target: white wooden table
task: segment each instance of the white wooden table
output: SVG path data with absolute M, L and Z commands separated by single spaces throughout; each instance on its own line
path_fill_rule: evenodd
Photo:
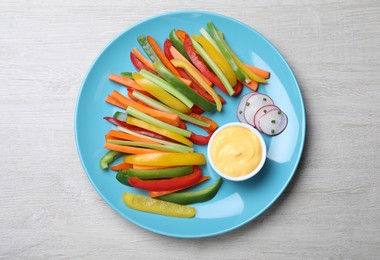
M 227 1 L 223 4 L 218 1 L 78 1 L 71 0 L 43 1 L 1 0 L 0 5 L 0 151 L 2 164 L 0 178 L 0 258 L 8 259 L 73 258 L 104 259 L 269 259 L 378 259 L 380 255 L 380 172 L 380 128 L 380 5 L 378 1 L 295 1 Z M 213 11 L 238 19 L 259 31 L 274 44 L 288 61 L 298 79 L 304 98 L 307 115 L 307 137 L 303 157 L 294 179 L 279 200 L 259 218 L 241 228 L 223 235 L 201 239 L 177 239 L 158 235 L 140 228 L 122 218 L 104 202 L 91 185 L 79 161 L 74 138 L 74 112 L 78 93 L 83 79 L 95 57 L 111 39 L 136 22 L 164 12 L 184 9 Z

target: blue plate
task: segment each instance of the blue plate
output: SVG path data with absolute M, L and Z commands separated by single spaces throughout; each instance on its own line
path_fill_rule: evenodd
M 305 112 L 301 93 L 293 73 L 284 59 L 271 43 L 253 29 L 233 19 L 214 13 L 191 11 L 164 14 L 144 21 L 128 29 L 111 42 L 98 57 L 90 69 L 84 81 L 78 98 L 75 119 L 75 132 L 77 147 L 82 164 L 92 184 L 104 200 L 123 217 L 143 228 L 167 236 L 192 238 L 212 236 L 233 230 L 251 221 L 267 209 L 282 193 L 292 178 L 301 157 L 305 136 Z M 120 184 L 115 178 L 115 172 L 102 171 L 99 167 L 99 160 L 106 151 L 103 147 L 105 134 L 114 127 L 102 119 L 105 116 L 112 116 L 117 109 L 103 101 L 113 89 L 126 93 L 125 88 L 108 80 L 109 74 L 135 70 L 129 59 L 129 53 L 133 47 L 139 47 L 137 37 L 142 34 L 153 36 L 161 46 L 173 28 L 186 30 L 189 34 L 199 34 L 199 29 L 206 26 L 207 21 L 212 21 L 224 34 L 227 41 L 238 56 L 246 63 L 254 65 L 270 71 L 271 75 L 268 85 L 259 87 L 259 92 L 269 95 L 280 108 L 288 115 L 289 121 L 288 126 L 282 134 L 274 137 L 264 137 L 268 150 L 267 159 L 264 167 L 258 175 L 248 181 L 236 183 L 225 180 L 217 195 L 212 200 L 194 205 L 197 210 L 196 217 L 189 219 L 182 219 L 146 213 L 133 210 L 124 205 L 121 196 L 126 190 L 138 193 L 144 192 Z M 221 113 L 208 114 L 220 125 L 237 121 L 236 110 L 239 99 L 225 96 L 227 102 Z M 212 179 L 201 185 L 208 186 L 216 180 L 217 176 L 208 164 L 203 167 L 204 175 L 210 175 Z M 206 155 L 206 147 L 195 146 L 196 151 Z M 249 91 L 246 87 L 241 96 Z M 198 133 L 199 129 L 194 128 Z

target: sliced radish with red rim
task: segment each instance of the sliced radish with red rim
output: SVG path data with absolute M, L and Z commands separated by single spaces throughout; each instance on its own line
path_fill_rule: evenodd
M 258 126 L 263 133 L 267 135 L 272 136 L 280 134 L 286 127 L 288 123 L 288 119 L 286 114 L 280 110 L 278 109 L 274 109 L 270 111 L 261 116 L 258 121 Z
M 254 116 L 254 125 L 252 125 L 260 130 L 260 128 L 258 126 L 258 122 L 261 116 L 262 116 L 268 112 L 275 109 L 281 110 L 275 105 L 266 105 L 264 106 L 263 106 L 259 109 L 257 111 Z
M 254 126 L 254 117 L 257 111 L 262 107 L 268 105 L 273 105 L 274 103 L 272 99 L 268 96 L 264 94 L 258 93 L 255 94 L 257 95 L 252 95 L 247 99 L 245 108 L 244 112 L 244 116 L 247 123 Z
M 256 93 L 249 93 L 245 95 L 241 98 L 241 99 L 238 105 L 237 112 L 237 117 L 239 121 L 243 123 L 247 123 L 246 119 L 245 121 L 244 113 L 247 102 L 247 100 L 250 96 L 258 94 Z

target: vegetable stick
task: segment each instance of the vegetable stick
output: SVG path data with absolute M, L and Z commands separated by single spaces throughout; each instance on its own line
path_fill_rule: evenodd
M 137 136 L 122 132 L 114 130 L 110 130 L 108 133 L 108 135 L 111 137 L 115 137 L 124 140 L 134 141 L 139 142 L 143 142 L 153 144 L 158 144 L 160 143 L 141 137 Z
M 132 168 L 132 165 L 127 163 L 119 163 L 121 164 L 114 165 L 110 167 L 110 169 L 115 171 L 124 170 L 130 168 Z
M 132 53 L 134 52 L 130 52 L 130 59 L 133 65 L 134 65 L 137 70 L 145 69 L 153 73 L 157 73 L 155 71 L 151 69 L 147 66 Z
M 201 127 L 209 131 L 214 131 L 218 128 L 218 124 L 214 121 L 211 119 L 204 116 L 193 113 L 192 113 L 188 115 L 199 120 L 209 123 L 210 126 L 208 127 Z
M 152 70 L 155 71 L 152 63 L 141 54 L 137 48 L 133 48 L 132 51 L 135 56 L 144 64 Z
M 181 77 L 176 69 L 170 62 L 166 57 L 153 37 L 149 36 L 147 36 L 148 43 L 149 43 L 156 54 L 161 61 L 164 65 L 166 67 L 175 75 L 178 77 Z
M 111 140 L 124 140 L 110 135 L 108 133 L 107 135 L 106 133 L 105 138 L 106 141 Z
M 136 102 L 140 101 L 135 97 L 134 98 L 133 91 L 128 90 L 128 97 L 132 100 Z
M 252 90 L 255 91 L 257 91 L 259 84 L 258 82 L 251 80 L 251 82 L 247 83 L 245 83 L 243 84 Z
M 193 65 L 173 46 L 171 47 L 170 48 L 170 52 L 174 59 L 177 59 L 182 60 L 188 63 L 196 70 L 202 75 L 202 77 L 206 83 L 210 86 L 212 86 L 213 85 L 211 81 L 206 78 L 202 73 L 200 73 L 198 69 Z
M 124 96 L 115 90 L 112 93 L 112 97 L 113 97 L 118 101 L 123 104 L 127 107 L 132 107 L 153 117 L 159 120 L 172 125 L 177 126 L 179 125 L 179 116 L 173 113 L 170 113 L 157 110 L 144 106 L 133 101 Z
M 118 101 L 113 97 L 109 95 L 108 95 L 105 100 L 108 103 L 115 106 L 119 107 L 123 109 L 126 109 L 126 106 L 120 102 Z
M 205 181 L 211 178 L 208 176 L 202 176 L 202 177 L 199 181 L 188 187 L 186 187 L 178 189 L 171 190 L 165 191 L 150 191 L 148 192 L 151 197 L 157 197 L 165 195 L 172 193 L 189 188 Z
M 129 78 L 122 76 L 114 74 L 110 74 L 108 79 L 119 84 L 129 87 L 139 90 L 143 90 L 135 81 Z
M 150 149 L 135 147 L 120 145 L 108 143 L 104 143 L 104 148 L 111 150 L 120 152 L 128 154 L 148 154 L 159 153 L 163 153 L 162 151 L 154 150 L 155 149 Z
M 270 76 L 270 72 L 267 71 L 250 65 L 248 64 L 244 64 L 247 68 L 256 74 L 256 75 L 265 79 L 268 79 Z
M 179 39 L 183 42 L 185 38 L 186 34 L 186 32 L 182 30 L 176 30 L 176 34 Z
M 134 169 L 144 169 L 148 170 L 168 168 L 172 168 L 171 167 L 163 166 L 151 166 L 139 165 L 133 164 L 132 167 Z
M 179 127 L 183 129 L 187 129 L 187 126 L 184 121 L 180 120 L 180 122 Z

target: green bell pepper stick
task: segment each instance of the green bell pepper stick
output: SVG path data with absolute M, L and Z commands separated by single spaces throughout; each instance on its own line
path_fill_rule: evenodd
M 222 178 L 219 178 L 214 184 L 208 187 L 201 190 L 192 191 L 186 192 L 177 192 L 165 195 L 156 198 L 158 199 L 183 205 L 191 204 L 201 202 L 207 201 L 211 199 L 215 196 L 219 189 L 222 183 Z
M 140 71 L 140 75 L 157 85 L 178 99 L 183 103 L 189 108 L 191 108 L 194 104 L 194 102 L 177 88 L 171 84 L 154 74 L 150 72 L 143 69 L 143 70 Z M 166 69 L 163 64 L 159 61 L 156 61 L 154 64 L 157 62 L 159 63 Z M 172 74 L 175 78 L 176 76 Z M 188 89 L 187 85 L 186 86 Z
M 125 174 L 121 171 L 118 171 L 117 175 L 116 173 L 116 179 L 121 183 L 127 186 L 131 186 L 128 180 L 129 176 Z
M 234 60 L 232 56 L 229 52 L 228 50 L 217 31 L 217 30 L 212 22 L 207 22 L 207 26 L 211 33 L 212 37 L 217 45 L 219 49 L 228 62 L 235 73 L 239 81 L 249 83 L 250 79 L 242 72 Z
M 218 66 L 212 59 L 199 43 L 196 41 L 191 37 L 191 40 L 194 48 L 198 53 L 206 62 L 209 66 L 219 78 L 226 89 L 229 95 L 231 96 L 234 94 L 234 90 L 233 88 L 226 77 Z
M 182 41 L 180 40 L 176 34 L 176 30 L 174 29 L 170 32 L 169 37 L 169 38 L 173 46 L 188 60 L 190 60 L 190 59 L 184 48 Z
M 168 70 L 160 61 L 157 61 L 152 64 L 155 69 L 160 75 L 162 77 L 171 85 L 184 95 L 189 98 L 189 99 L 203 110 L 206 111 L 214 111 L 216 108 L 215 104 L 207 100 L 203 97 L 201 96 L 183 82 Z
M 192 151 L 185 151 L 181 149 L 179 149 L 173 146 L 164 145 L 160 144 L 150 144 L 142 142 L 138 142 L 121 140 L 108 140 L 107 142 L 109 143 L 121 145 L 131 146 L 136 147 L 140 147 L 153 149 L 161 151 L 174 152 L 194 152 Z
M 133 79 L 132 73 L 130 72 L 121 72 L 120 75 L 128 78 Z
M 160 59 L 158 57 L 152 48 L 147 40 L 146 36 L 142 35 L 140 35 L 137 39 L 137 40 L 139 43 L 151 60 L 153 62 Z
M 186 137 L 190 137 L 191 135 L 191 131 L 180 128 L 161 121 L 146 114 L 130 106 L 126 109 L 127 114 L 128 114 L 144 121 L 153 125 L 157 126 L 184 136 Z
M 108 169 L 109 165 L 117 159 L 123 155 L 123 153 L 110 150 L 112 151 L 108 151 L 105 155 L 103 155 L 100 161 L 100 168 L 103 169 Z
M 163 104 L 147 96 L 136 90 L 133 90 L 133 95 L 139 100 L 147 104 L 153 108 L 166 112 L 171 112 L 176 114 L 183 120 L 199 126 L 205 127 L 209 127 L 211 125 L 210 124 L 204 121 L 197 119 L 186 114 L 182 113 Z
M 172 168 L 154 169 L 150 170 L 140 169 L 134 169 L 130 168 L 125 170 L 120 170 L 121 173 L 130 177 L 136 177 L 142 179 L 160 179 L 178 177 L 187 175 L 192 173 L 194 168 L 190 165 L 187 166 L 171 167 Z

